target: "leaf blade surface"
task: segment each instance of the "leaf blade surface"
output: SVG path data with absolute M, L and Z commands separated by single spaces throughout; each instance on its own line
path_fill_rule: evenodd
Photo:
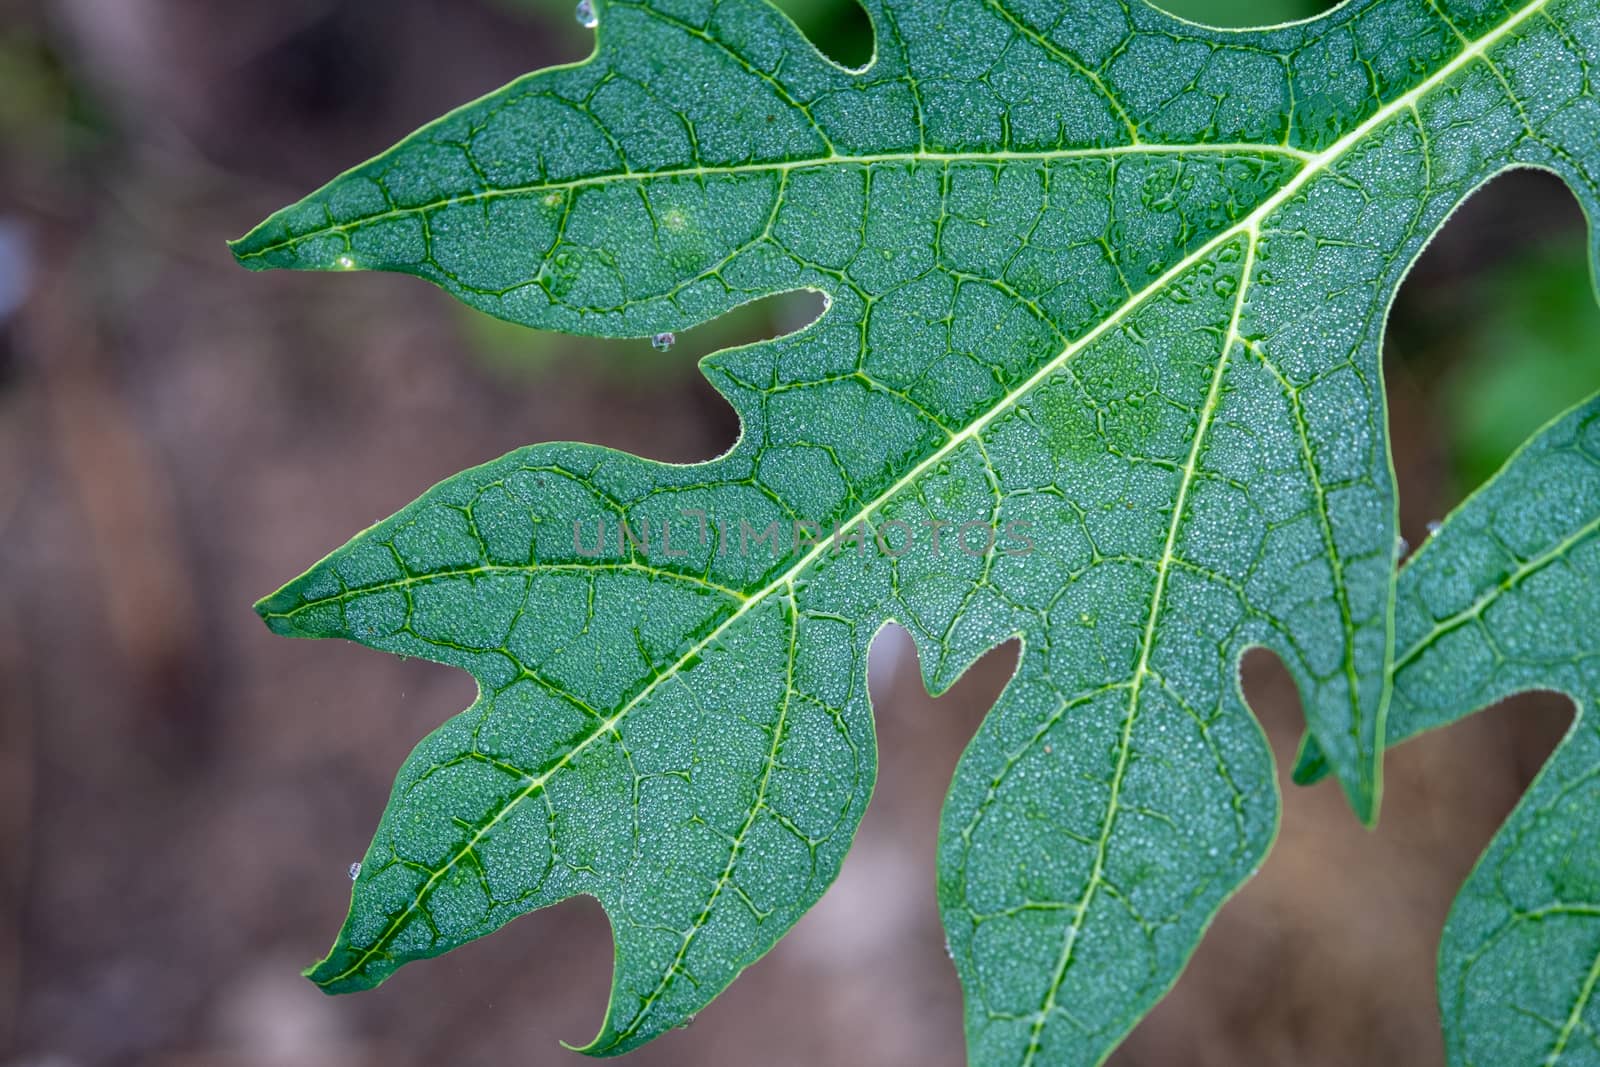
M 1507 165 L 1549 165 L 1592 202 L 1587 81 L 1597 19 L 1589 2 L 1451 5 L 1378 0 L 1276 30 L 1227 33 L 1181 24 L 1141 5 L 871 4 L 879 51 L 864 72 L 833 67 L 765 4 L 603 4 L 595 57 L 530 77 L 457 112 L 256 229 L 234 249 L 247 266 L 409 270 L 485 311 L 541 328 L 630 337 L 686 328 L 752 298 L 807 287 L 827 294 L 826 314 L 799 334 L 709 357 L 701 366 L 742 416 L 741 441 L 712 463 L 674 468 L 579 445 L 536 446 L 446 482 L 262 604 L 281 633 L 343 637 L 468 668 L 484 691 L 475 707 L 428 739 L 403 769 L 338 946 L 312 976 L 329 988 L 361 987 L 535 907 L 587 891 L 605 904 L 618 947 L 612 1006 L 590 1052 L 624 1051 L 685 1018 L 774 942 L 832 880 L 870 791 L 876 762 L 863 671 L 870 636 L 891 619 L 912 632 L 930 689 L 942 690 L 988 647 L 1021 636 L 1019 670 L 958 768 L 941 829 L 940 903 L 968 998 L 967 1030 L 975 1062 L 1097 1062 L 1174 979 L 1218 905 L 1260 864 L 1277 826 L 1277 789 L 1264 743 L 1237 690 L 1237 657 L 1254 644 L 1278 651 L 1301 688 L 1311 730 L 1364 818 L 1376 814 L 1390 672 L 1395 523 L 1378 351 L 1384 311 L 1407 266 L 1459 199 Z M 797 523 L 925 534 L 918 551 L 857 550 L 788 536 Z M 606 524 L 615 545 L 599 560 L 580 550 L 580 535 Z M 788 551 L 747 550 L 771 522 Z M 947 539 L 965 529 L 989 542 L 975 555 Z M 1003 552 L 998 535 L 1027 530 L 1028 551 Z M 659 532 L 647 547 L 622 536 L 621 522 Z

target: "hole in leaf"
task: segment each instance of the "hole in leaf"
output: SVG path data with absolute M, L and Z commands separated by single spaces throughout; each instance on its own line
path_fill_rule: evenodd
M 1391 431 L 1402 510 L 1402 533 L 1411 544 L 1419 544 L 1435 521 L 1494 473 L 1532 432 L 1600 387 L 1600 316 L 1591 279 L 1583 213 L 1563 181 L 1545 171 L 1519 170 L 1501 176 L 1471 195 L 1420 256 L 1397 295 L 1387 324 L 1385 363 Z
M 1548 692 L 1526 695 L 1389 751 L 1383 819 L 1375 831 L 1364 830 L 1351 815 L 1339 785 L 1331 777 L 1312 788 L 1295 788 L 1286 781 L 1302 722 L 1298 696 L 1286 667 L 1268 650 L 1252 650 L 1242 661 L 1242 686 L 1273 747 L 1284 789 L 1281 832 L 1262 869 L 1221 911 L 1170 995 L 1140 1024 L 1121 1051 L 1129 1062 L 1188 1062 L 1198 1035 L 1226 1050 L 1272 1047 L 1316 1049 L 1325 1063 L 1443 1063 L 1435 1000 L 1435 966 L 1440 929 L 1463 879 L 1570 721 L 1570 704 Z
M 491 375 L 516 388 L 533 388 L 544 394 L 558 381 L 566 399 L 551 419 L 540 414 L 538 440 L 580 440 L 668 462 L 687 463 L 709 460 L 727 451 L 739 436 L 739 416 L 696 367 L 700 359 L 713 353 L 785 336 L 805 328 L 821 316 L 826 300 L 820 292 L 800 290 L 751 301 L 694 328 L 674 335 L 665 351 L 650 338 L 600 338 L 571 336 L 530 329 L 453 305 L 465 345 Z M 529 436 L 526 415 L 507 419 L 509 434 Z
M 1337 4 L 1332 0 L 1160 0 L 1154 6 L 1185 20 L 1214 28 L 1239 29 L 1263 27 L 1312 18 L 1332 9 Z
M 878 632 L 869 650 L 868 685 L 879 743 L 879 779 L 864 826 L 893 822 L 896 834 L 914 841 L 925 877 L 934 870 L 938 819 L 958 758 L 1015 673 L 1022 648 L 1019 640 L 1009 640 L 982 654 L 941 696 L 931 696 L 923 684 L 917 648 L 909 631 L 893 623 Z M 929 908 L 932 904 L 932 877 L 927 880 Z
M 880 997 L 887 990 L 914 991 L 916 1034 L 875 1025 L 861 1035 L 874 1045 L 860 1050 L 860 1062 L 891 1062 L 902 1058 L 909 1038 L 928 1049 L 962 1048 L 962 998 L 957 976 L 946 955 L 936 893 L 939 818 L 956 763 L 978 727 L 1016 671 L 1021 642 L 1010 640 L 983 654 L 941 697 L 931 697 L 923 685 L 916 647 L 910 634 L 900 625 L 888 625 L 877 634 L 869 650 L 868 683 L 878 741 L 878 774 L 875 792 L 837 881 L 777 950 L 788 960 L 801 961 L 829 975 L 837 988 L 860 988 Z
M 1270 649 L 1258 647 L 1247 651 L 1240 663 L 1240 683 L 1245 702 L 1260 723 L 1276 758 L 1282 778 L 1287 779 L 1288 772 L 1292 767 L 1300 737 L 1306 726 L 1296 685 L 1289 671 L 1279 656 Z
M 778 0 L 778 5 L 821 53 L 838 65 L 851 69 L 863 68 L 873 58 L 874 34 L 870 19 L 857 0 Z
M 1483 711 L 1389 749 L 1385 757 L 1386 798 L 1378 835 L 1394 848 L 1421 855 L 1427 867 L 1416 875 L 1428 898 L 1428 910 L 1438 916 L 1428 927 L 1435 937 L 1451 901 L 1492 837 L 1496 834 L 1570 728 L 1575 710 L 1570 698 L 1552 691 L 1531 691 L 1512 696 Z
M 944 693 L 932 697 L 924 685 L 918 651 L 909 631 L 893 623 L 878 632 L 869 650 L 868 687 L 878 739 L 879 774 L 874 796 L 863 823 L 862 837 L 896 841 L 915 859 L 924 888 L 919 890 L 917 948 L 941 945 L 943 936 L 933 893 L 939 818 L 959 757 L 1016 672 L 1022 648 L 1019 640 L 1006 641 L 978 657 Z M 949 1039 L 959 1045 L 959 1010 L 952 1014 L 932 1013 L 923 1017 L 953 1020 Z M 936 959 L 938 971 L 949 974 L 949 984 L 959 998 L 954 975 L 941 950 Z M 909 954 L 911 946 L 903 944 L 896 950 Z M 859 841 L 850 855 L 864 851 Z M 927 983 L 927 974 L 920 974 L 917 983 Z
M 880 719 L 891 706 L 898 712 L 902 705 L 910 703 L 924 705 L 939 701 L 952 702 L 960 709 L 977 708 L 964 734 L 968 738 L 1014 674 L 1020 654 L 1020 641 L 1010 640 L 981 655 L 943 694 L 931 697 L 921 683 L 916 646 L 909 632 L 899 624 L 891 624 L 879 632 L 872 644 L 869 657 L 869 686 L 875 712 Z M 918 699 L 907 701 L 906 686 L 914 690 Z

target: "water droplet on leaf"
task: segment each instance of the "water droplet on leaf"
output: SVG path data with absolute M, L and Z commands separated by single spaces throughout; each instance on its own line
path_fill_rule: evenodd
M 598 16 L 592 0 L 579 0 L 575 10 L 575 17 L 578 23 L 588 29 L 594 29 L 598 23 Z
M 362 864 L 359 860 L 350 864 L 348 870 L 349 878 L 353 881 L 358 878 L 362 868 Z
M 656 334 L 652 337 L 651 342 L 652 347 L 658 351 L 664 352 L 670 350 L 676 342 L 675 334 L 669 332 L 664 332 Z

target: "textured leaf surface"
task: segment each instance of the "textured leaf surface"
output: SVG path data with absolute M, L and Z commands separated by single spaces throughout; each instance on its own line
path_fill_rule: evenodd
M 1450 1062 L 1455 1065 L 1600 1064 L 1600 769 L 1600 718 L 1593 709 L 1600 696 L 1600 617 L 1600 396 L 1551 423 L 1443 525 L 1402 571 L 1398 585 L 1396 679 L 1387 728 L 1390 745 L 1459 719 L 1511 695 L 1535 689 L 1556 689 L 1572 697 L 1579 713 L 1572 727 L 1461 889 L 1445 927 L 1439 961 L 1440 1000 Z M 1315 753 L 1306 754 L 1302 777 L 1314 777 Z
M 941 824 L 939 899 L 966 998 L 970 1056 L 976 1064 L 1097 1063 L 1172 982 L 1218 906 L 1260 864 L 1277 826 L 1276 782 L 1266 746 L 1238 691 L 1237 658 L 1257 644 L 1279 653 L 1300 686 L 1311 732 L 1363 817 L 1375 816 L 1390 673 L 1396 517 L 1378 356 L 1383 316 L 1404 271 L 1453 206 L 1509 165 L 1548 166 L 1593 205 L 1600 143 L 1600 14 L 1594 0 L 1367 0 L 1295 26 L 1233 34 L 1184 24 L 1140 3 L 873 0 L 877 55 L 861 72 L 827 63 L 774 8 L 754 0 L 608 0 L 589 61 L 532 75 L 445 118 L 265 223 L 235 246 L 249 267 L 405 270 L 507 320 L 573 333 L 638 337 L 687 328 L 756 297 L 807 288 L 827 294 L 826 313 L 799 334 L 709 357 L 701 367 L 742 417 L 740 441 L 717 461 L 679 468 L 581 445 L 538 445 L 448 480 L 260 605 L 271 627 L 290 636 L 339 637 L 463 667 L 480 681 L 479 701 L 423 742 L 402 769 L 333 952 L 309 974 L 330 991 L 362 988 L 537 907 L 586 892 L 606 906 L 617 949 L 612 1004 L 589 1052 L 622 1052 L 685 1020 L 775 942 L 836 876 L 876 773 L 864 659 L 872 635 L 893 619 L 913 634 L 929 688 L 940 692 L 986 649 L 1020 636 L 1020 665 L 959 765 Z M 812 543 L 815 527 L 862 535 Z

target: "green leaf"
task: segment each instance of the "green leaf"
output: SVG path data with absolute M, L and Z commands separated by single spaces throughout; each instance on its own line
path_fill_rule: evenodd
M 930 691 L 943 691 L 986 650 L 1019 636 L 1019 666 L 959 764 L 942 820 L 938 886 L 975 1064 L 1096 1064 L 1174 981 L 1214 912 L 1263 860 L 1278 823 L 1275 769 L 1238 686 L 1238 657 L 1255 645 L 1275 650 L 1299 684 L 1311 732 L 1363 819 L 1376 817 L 1391 663 L 1396 514 L 1379 357 L 1382 321 L 1397 284 L 1431 234 L 1469 191 L 1511 165 L 1548 166 L 1594 206 L 1600 111 L 1588 74 L 1600 60 L 1600 13 L 1592 0 L 1366 0 L 1309 22 L 1250 32 L 1208 30 L 1117 0 L 874 0 L 875 60 L 860 72 L 834 66 L 761 0 L 601 0 L 596 53 L 583 63 L 534 74 L 448 116 L 263 224 L 234 247 L 247 267 L 412 272 L 490 314 L 543 329 L 628 338 L 680 331 L 763 296 L 808 289 L 826 294 L 827 311 L 797 334 L 707 357 L 701 369 L 742 418 L 740 440 L 719 460 L 680 468 L 582 445 L 537 445 L 446 481 L 258 606 L 276 632 L 351 640 L 468 669 L 481 685 L 476 704 L 426 739 L 402 768 L 335 947 L 309 975 L 330 992 L 370 987 L 406 961 L 443 952 L 536 907 L 592 893 L 611 916 L 616 955 L 611 1007 L 589 1053 L 621 1053 L 684 1021 L 775 942 L 834 879 L 872 788 L 876 759 L 864 664 L 871 637 L 892 620 L 911 631 Z
M 1600 736 L 1600 720 L 1592 711 L 1600 692 L 1600 491 L 1600 400 L 1598 394 L 1544 428 L 1446 522 L 1403 569 L 1397 586 L 1395 694 L 1387 725 L 1390 745 L 1454 722 L 1509 696 L 1535 689 L 1555 689 L 1571 696 L 1579 712 L 1570 730 L 1460 890 L 1444 930 L 1438 967 L 1441 1009 L 1451 1064 L 1591 1064 L 1600 1062 Z M 1301 761 L 1308 774 L 1317 765 L 1316 752 L 1306 752 Z

